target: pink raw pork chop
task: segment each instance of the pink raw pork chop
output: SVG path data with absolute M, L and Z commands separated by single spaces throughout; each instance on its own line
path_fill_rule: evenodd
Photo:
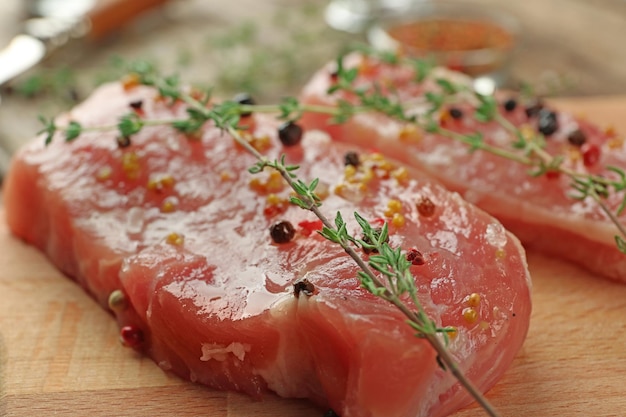
M 190 138 L 168 127 L 149 127 L 132 137 L 130 146 L 118 146 L 115 133 L 86 133 L 69 144 L 59 136 L 47 148 L 40 137 L 17 154 L 6 182 L 4 198 L 9 225 L 14 234 L 43 250 L 57 267 L 75 279 L 106 308 L 112 292 L 111 312 L 115 315 L 127 344 L 151 356 L 164 369 L 217 389 L 241 391 L 257 397 L 270 390 L 284 397 L 307 398 L 346 417 L 387 417 L 444 416 L 471 402 L 452 376 L 439 367 L 433 350 L 424 339 L 418 339 L 395 308 L 359 287 L 356 265 L 341 248 L 317 235 L 320 224 L 312 213 L 286 203 L 291 193 L 281 176 L 267 170 L 254 176 L 247 171 L 256 160 L 227 134 L 207 125 L 199 137 Z M 244 135 L 256 148 L 275 159 L 285 152 L 288 162 L 302 165 L 297 174 L 303 179 L 319 178 L 323 209 L 331 218 L 341 209 L 352 234 L 360 233 L 352 214 L 355 210 L 372 222 L 390 221 L 390 245 L 421 252 L 412 269 L 423 307 L 439 326 L 454 326 L 458 330 L 450 337 L 449 350 L 470 378 L 484 391 L 491 388 L 508 367 L 527 334 L 530 312 L 530 281 L 522 248 L 498 221 L 414 171 L 405 169 L 381 155 L 331 141 L 324 133 L 306 134 L 300 145 L 284 147 L 276 137 L 277 121 L 252 115 L 247 121 L 254 127 Z M 180 104 L 170 106 L 147 86 L 126 90 L 114 83 L 100 89 L 59 123 L 75 120 L 86 126 L 110 125 L 140 102 L 145 119 L 183 117 L 186 109 Z M 288 243 L 275 243 L 269 229 L 282 221 L 293 226 L 293 238 L 286 223 L 274 235 Z M 294 288 L 304 288 L 296 298 Z
M 471 152 L 466 145 L 438 134 L 427 133 L 415 125 L 397 121 L 381 114 L 358 114 L 343 124 L 329 124 L 329 116 L 307 113 L 302 122 L 309 129 L 318 128 L 326 130 L 336 140 L 376 149 L 407 164 L 422 169 L 449 189 L 458 192 L 466 199 L 494 215 L 527 246 L 576 263 L 594 272 L 617 280 L 626 281 L 626 256 L 619 251 L 614 238 L 618 233 L 616 226 L 590 197 L 578 200 L 572 198 L 571 178 L 552 172 L 535 178 L 530 175 L 528 166 L 482 151 Z M 626 147 L 623 140 L 610 130 L 602 130 L 590 123 L 566 113 L 553 110 L 537 102 L 526 102 L 504 94 L 497 97 L 497 111 L 524 134 L 541 134 L 546 140 L 545 151 L 555 156 L 564 156 L 563 166 L 582 174 L 595 174 L 619 181 L 619 176 L 605 167 L 610 166 L 626 168 Z M 359 69 L 353 85 L 365 90 L 378 86 L 398 96 L 412 114 L 422 114 L 430 107 L 425 101 L 426 92 L 440 93 L 443 89 L 437 80 L 445 79 L 461 85 L 471 85 L 466 76 L 436 67 L 424 81 L 418 83 L 415 68 L 404 64 L 390 65 L 371 57 L 352 55 L 345 60 L 345 67 Z M 447 103 L 438 111 L 436 119 L 441 127 L 457 133 L 481 132 L 485 142 L 524 155 L 512 145 L 518 139 L 497 122 L 481 123 L 473 116 L 478 104 L 466 99 L 464 104 Z M 353 96 L 340 91 L 329 95 L 326 90 L 336 83 L 336 64 L 332 63 L 320 70 L 303 90 L 302 101 L 312 104 L 336 105 L 339 100 L 354 100 Z M 611 192 L 605 203 L 615 212 L 623 199 L 622 193 Z M 624 223 L 626 213 L 619 218 Z

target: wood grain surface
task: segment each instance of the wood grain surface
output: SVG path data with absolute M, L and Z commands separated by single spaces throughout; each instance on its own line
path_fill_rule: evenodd
M 117 328 L 112 319 L 76 285 L 53 268 L 43 255 L 10 235 L 0 213 L 0 415 L 14 417 L 47 416 L 190 416 L 223 417 L 265 416 L 280 417 L 321 417 L 324 413 L 302 401 L 281 399 L 270 396 L 261 401 L 253 401 L 239 394 L 219 392 L 180 380 L 163 372 L 154 363 L 119 345 Z M 626 416 L 626 284 L 615 283 L 589 274 L 571 265 L 530 252 L 529 260 L 534 282 L 534 309 L 528 339 L 510 369 L 488 396 L 504 416 L 564 416 L 575 417 Z M 612 125 L 626 133 L 626 96 L 560 100 L 559 106 L 587 116 L 605 126 Z M 454 414 L 458 417 L 483 415 L 479 409 L 472 407 Z

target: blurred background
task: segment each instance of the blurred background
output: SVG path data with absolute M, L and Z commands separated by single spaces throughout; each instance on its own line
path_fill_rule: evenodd
M 11 152 L 39 129 L 38 115 L 52 116 L 73 106 L 99 84 L 117 78 L 123 73 L 124 62 L 141 59 L 155 63 L 167 73 L 178 73 L 184 80 L 197 85 L 214 87 L 216 94 L 226 97 L 241 91 L 251 92 L 259 101 L 269 102 L 295 93 L 320 65 L 334 58 L 344 45 L 356 41 L 367 41 L 367 30 L 362 27 L 340 27 L 336 13 L 355 10 L 367 19 L 388 13 L 391 7 L 406 7 L 410 0 L 212 0 L 163 0 L 159 7 L 152 8 L 137 18 L 97 40 L 77 38 L 59 48 L 38 66 L 0 88 L 0 146 Z M 536 93 L 546 96 L 626 95 L 626 0 L 473 0 L 480 10 L 508 12 L 517 21 L 515 45 L 503 88 L 531 87 Z M 9 43 L 13 37 L 23 31 L 25 19 L 34 13 L 41 13 L 41 0 L 1 0 L 0 5 L 0 50 Z M 144 0 L 83 0 L 89 7 L 118 4 L 116 13 L 124 13 L 119 9 Z M 82 0 L 47 0 L 52 11 L 61 13 L 64 8 L 77 5 Z M 332 6 L 335 16 L 329 16 Z

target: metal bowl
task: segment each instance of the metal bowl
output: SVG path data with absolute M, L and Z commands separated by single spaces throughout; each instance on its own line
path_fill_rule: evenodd
M 398 51 L 415 57 L 432 59 L 438 64 L 467 74 L 486 86 L 491 83 L 491 88 L 505 84 L 512 57 L 520 36 L 519 24 L 516 18 L 502 10 L 473 3 L 447 1 L 422 1 L 397 11 L 389 10 L 379 14 L 368 32 L 368 41 L 377 49 Z

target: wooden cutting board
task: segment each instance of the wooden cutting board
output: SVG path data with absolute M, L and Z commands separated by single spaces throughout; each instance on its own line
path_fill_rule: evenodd
M 161 371 L 154 363 L 119 345 L 117 328 L 112 319 L 76 285 L 56 271 L 39 252 L 10 236 L 0 212 L 0 415 L 13 417 L 48 416 L 139 416 L 270 417 L 321 417 L 324 413 L 302 401 L 286 400 L 270 396 L 259 402 L 238 394 L 218 392 L 180 380 Z M 530 252 L 529 260 L 534 282 L 534 310 L 528 338 L 510 370 L 488 396 L 504 416 L 564 416 L 575 417 L 626 416 L 626 285 L 607 281 L 571 265 Z M 626 97 L 559 100 L 559 107 L 583 114 L 603 125 L 613 124 L 620 132 L 626 132 Z M 472 407 L 453 415 L 459 417 L 483 415 L 479 409 Z

